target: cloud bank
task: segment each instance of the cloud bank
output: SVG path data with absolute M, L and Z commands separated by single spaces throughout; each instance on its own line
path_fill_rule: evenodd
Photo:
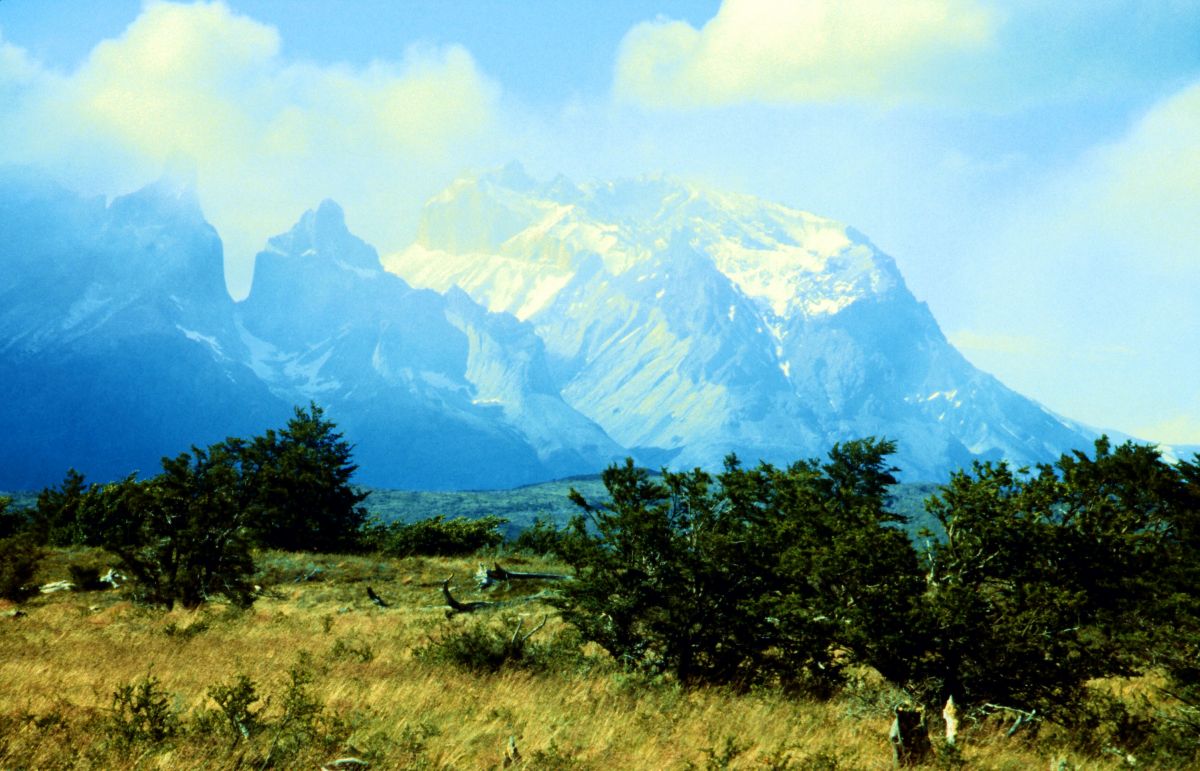
M 783 104 L 848 99 L 895 102 L 928 96 L 937 70 L 948 56 L 987 47 L 997 21 L 992 13 L 970 0 L 794 0 L 726 0 L 714 18 L 698 29 L 685 22 L 661 20 L 639 24 L 627 34 L 619 53 L 614 86 L 617 97 L 650 107 L 712 107 L 751 102 Z

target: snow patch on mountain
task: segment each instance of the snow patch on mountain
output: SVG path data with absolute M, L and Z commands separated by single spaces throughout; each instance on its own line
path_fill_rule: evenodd
M 900 463 L 913 478 L 934 478 L 977 457 L 1032 462 L 1091 439 L 972 367 L 947 341 L 926 307 L 910 294 L 894 261 L 854 229 L 829 219 L 754 197 L 715 191 L 659 176 L 575 185 L 561 177 L 543 184 L 511 166 L 456 181 L 426 206 L 415 243 L 383 260 L 386 267 L 415 285 L 445 291 L 456 285 L 489 310 L 510 312 L 530 322 L 545 345 L 554 379 L 565 400 L 624 446 L 671 454 L 678 463 L 713 465 L 730 450 L 779 463 L 822 453 L 834 442 L 875 433 L 900 440 Z

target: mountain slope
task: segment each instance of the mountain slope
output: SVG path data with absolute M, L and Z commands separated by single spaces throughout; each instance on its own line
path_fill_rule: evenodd
M 830 220 L 747 196 L 722 194 L 659 178 L 577 186 L 561 178 L 543 185 L 513 167 L 458 181 L 426 205 L 417 242 L 385 260 L 387 267 L 417 285 L 444 290 L 455 284 L 492 310 L 507 310 L 530 322 L 545 342 L 556 381 L 567 401 L 601 425 L 618 442 L 680 465 L 715 465 L 726 452 L 779 463 L 824 452 L 833 442 L 864 435 L 883 435 L 899 441 L 898 461 L 909 479 L 935 479 L 975 458 L 1006 458 L 1021 464 L 1051 459 L 1060 451 L 1089 444 L 1091 436 L 974 368 L 948 343 L 926 306 L 913 298 L 893 260 L 852 229 Z
M 316 401 L 356 446 L 360 482 L 379 486 L 433 488 L 502 487 L 597 470 L 624 452 L 596 425 L 565 403 L 552 383 L 542 343 L 527 324 L 480 308 L 464 294 L 417 290 L 381 269 L 376 251 L 347 231 L 341 210 L 330 201 L 304 215 L 292 230 L 272 239 L 258 259 L 253 291 L 235 306 L 224 288 L 222 244 L 188 190 L 161 183 L 111 202 L 83 198 L 28 174 L 5 169 L 0 175 L 0 455 L 0 488 L 30 489 L 56 483 L 72 465 L 94 479 L 118 478 L 136 470 L 153 474 L 161 457 L 231 436 L 254 434 L 287 421 L 293 405 Z
M 256 372 L 282 396 L 319 401 L 355 443 L 363 483 L 411 487 L 504 486 L 593 469 L 620 455 L 621 450 L 601 429 L 564 403 L 545 374 L 544 350 L 532 330 L 512 317 L 488 313 L 464 295 L 417 290 L 381 268 L 376 251 L 348 231 L 338 205 L 328 201 L 304 215 L 291 231 L 271 239 L 266 250 L 258 255 L 252 292 L 238 307 L 238 320 Z
M 85 199 L 29 176 L 7 170 L 0 177 L 0 363 L 0 480 L 11 489 L 32 489 L 60 480 L 71 465 L 93 478 L 110 479 L 138 470 L 153 473 L 161 457 L 232 435 L 256 432 L 287 417 L 289 405 L 271 394 L 248 367 L 233 324 L 232 303 L 224 289 L 221 243 L 190 195 L 162 183 L 106 205 L 102 199 Z

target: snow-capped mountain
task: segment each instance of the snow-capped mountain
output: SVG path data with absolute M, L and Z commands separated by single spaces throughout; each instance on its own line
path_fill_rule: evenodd
M 528 325 L 506 314 L 489 313 L 463 294 L 416 290 L 381 267 L 375 250 L 348 232 L 340 209 L 330 201 L 305 214 L 291 231 L 271 239 L 258 260 L 251 295 L 236 305 L 225 291 L 221 242 L 188 189 L 161 183 L 113 201 L 86 199 L 23 172 L 0 171 L 0 432 L 0 489 L 33 489 L 58 482 L 72 465 L 94 479 L 115 479 L 136 470 L 154 474 L 160 458 L 234 435 L 249 435 L 286 422 L 294 404 L 320 403 L 356 447 L 360 483 L 382 486 L 430 488 L 507 486 L 594 471 L 623 453 L 602 429 L 566 404 L 553 386 L 541 341 Z
M 749 460 L 783 462 L 823 453 L 833 442 L 866 435 L 885 436 L 899 441 L 898 463 L 909 479 L 935 479 L 975 458 L 1006 458 L 1021 464 L 1051 459 L 1064 450 L 1089 445 L 1092 433 L 1052 414 L 969 364 L 947 341 L 926 306 L 911 295 L 893 260 L 846 225 L 760 199 L 719 193 L 660 178 L 575 186 L 563 177 L 546 184 L 531 179 L 516 165 L 456 182 L 426 205 L 416 243 L 384 260 L 386 267 L 416 285 L 444 291 L 456 285 L 493 311 L 507 311 L 531 323 L 545 343 L 555 380 L 567 402 L 602 426 L 618 443 L 679 466 L 714 465 L 731 450 Z
M 382 269 L 376 251 L 347 230 L 341 208 L 328 200 L 305 214 L 290 232 L 273 238 L 258 256 L 251 293 L 237 308 L 241 338 L 251 354 L 250 367 L 282 397 L 323 403 L 343 431 L 355 441 L 361 481 L 382 486 L 466 487 L 511 485 L 595 470 L 623 452 L 598 426 L 567 405 L 551 384 L 542 344 L 529 326 L 506 314 L 489 313 L 458 290 L 443 294 L 417 289 Z
M 233 435 L 248 435 L 285 422 L 293 405 L 317 402 L 356 446 L 360 482 L 379 486 L 438 488 L 505 486 L 594 471 L 629 452 L 647 465 L 716 466 L 727 453 L 780 463 L 823 454 L 835 441 L 875 434 L 899 441 L 897 461 L 908 479 L 937 479 L 974 458 L 1006 458 L 1025 465 L 1089 444 L 1094 432 L 1056 416 L 972 367 L 945 339 L 927 308 L 910 294 L 894 262 L 854 230 L 833 221 L 747 196 L 723 194 L 660 178 L 576 186 L 562 177 L 543 184 L 514 167 L 457 181 L 426 205 L 416 243 L 381 262 L 376 250 L 348 231 L 341 208 L 329 201 L 306 213 L 258 255 L 251 294 L 235 304 L 224 289 L 222 244 L 187 187 L 161 183 L 112 201 L 81 197 L 22 171 L 0 171 L 0 489 L 34 488 L 58 482 L 71 465 L 97 480 L 156 470 L 159 458 Z

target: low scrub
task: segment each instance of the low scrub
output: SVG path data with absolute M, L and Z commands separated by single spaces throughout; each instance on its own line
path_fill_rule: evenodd
M 500 545 L 505 538 L 499 529 L 508 522 L 503 518 L 491 516 L 474 519 L 459 517 L 447 520 L 440 516 L 436 516 L 408 524 L 402 523 L 378 524 L 368 529 L 365 539 L 368 546 L 381 553 L 394 557 L 425 556 L 464 556 Z

